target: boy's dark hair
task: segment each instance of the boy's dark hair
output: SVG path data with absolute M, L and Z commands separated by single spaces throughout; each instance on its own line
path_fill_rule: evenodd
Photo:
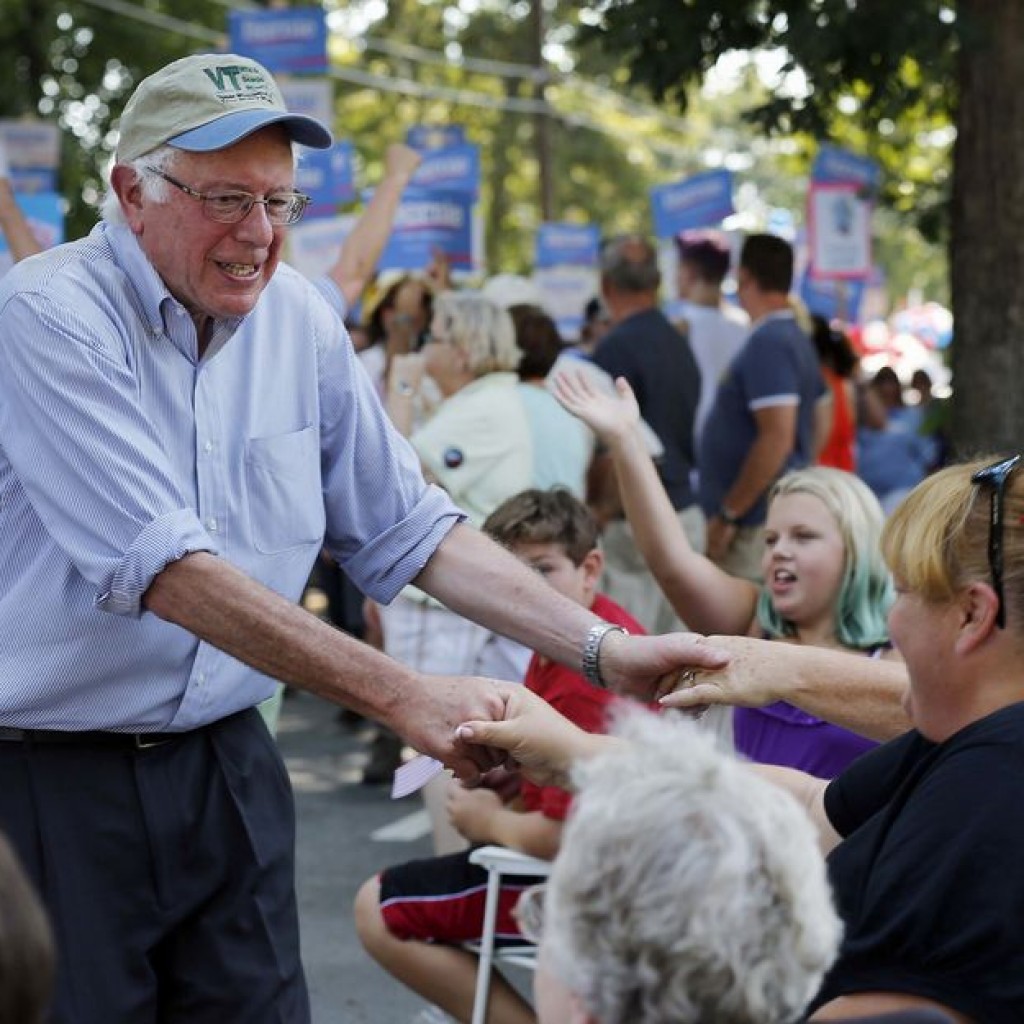
M 679 261 L 693 267 L 702 281 L 720 286 L 728 271 L 730 262 L 730 249 L 721 237 L 711 232 L 701 231 L 686 231 L 675 237 Z
M 492 538 L 507 548 L 522 543 L 546 544 L 559 544 L 574 565 L 579 566 L 590 552 L 597 546 L 598 532 L 597 524 L 588 508 L 565 487 L 556 487 L 548 490 L 528 489 L 506 500 L 488 516 L 481 529 Z
M 54 970 L 54 955 L 52 935 L 45 912 L 8 841 L 0 833 L 0 1024 L 42 1024 L 50 1004 Z
M 774 235 L 762 233 L 755 233 L 746 237 L 741 252 L 739 265 L 748 272 L 763 291 L 789 293 L 792 286 L 794 269 L 794 257 L 792 247 L 783 239 Z

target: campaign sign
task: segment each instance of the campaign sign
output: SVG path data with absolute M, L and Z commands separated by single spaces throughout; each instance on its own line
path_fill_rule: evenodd
M 353 145 L 349 140 L 336 143 L 328 150 L 305 150 L 296 170 L 296 188 L 312 197 L 306 216 L 332 215 L 339 204 L 352 201 L 355 196 L 354 160 L 355 154 Z
M 290 79 L 286 78 L 278 82 L 287 109 L 291 112 L 305 115 L 314 118 L 330 128 L 334 122 L 333 99 L 333 82 L 328 78 Z
M 343 244 L 357 219 L 355 213 L 312 220 L 304 219 L 289 229 L 287 238 L 288 262 L 307 277 L 314 278 L 326 275 L 338 258 Z
M 15 193 L 28 194 L 58 191 L 57 182 L 58 175 L 56 170 L 47 168 L 18 168 L 10 167 L 9 174 L 12 189 Z
M 593 267 L 565 265 L 550 265 L 534 272 L 533 281 L 539 291 L 542 307 L 555 322 L 560 335 L 565 342 L 577 341 L 582 330 L 584 306 L 598 293 L 598 275 Z
M 320 6 L 297 8 L 278 8 L 266 10 L 230 10 L 228 16 L 231 52 L 251 57 L 273 72 L 297 73 L 322 72 L 327 69 L 327 29 L 325 12 Z
M 43 248 L 49 248 L 62 243 L 64 235 L 63 199 L 61 195 L 52 192 L 27 195 L 16 194 L 15 198 L 18 205 L 28 222 L 30 229 Z M 5 273 L 13 264 L 11 253 L 2 232 L 0 232 L 0 274 Z
M 420 189 L 441 192 L 465 192 L 475 196 L 479 191 L 481 177 L 479 147 L 473 144 L 467 144 L 424 152 L 422 161 L 411 179 L 411 186 Z
M 825 144 L 820 147 L 812 167 L 811 176 L 812 182 L 825 183 L 853 183 L 869 193 L 874 193 L 880 184 L 881 176 L 881 168 L 879 164 L 868 158 L 833 145 Z
M 9 167 L 13 169 L 57 169 L 60 164 L 60 130 L 57 124 L 43 121 L 24 121 L 12 119 L 1 119 L 0 124 L 0 138 L 6 150 Z
M 445 253 L 452 269 L 472 270 L 473 197 L 465 192 L 436 192 L 416 189 L 406 190 L 397 212 L 392 233 L 377 266 L 377 270 L 424 270 L 430 263 L 435 249 Z
M 670 238 L 684 230 L 714 226 L 735 212 L 732 197 L 732 173 L 727 170 L 715 170 L 696 175 L 675 183 L 656 187 L 651 190 L 651 200 L 655 234 L 660 238 Z
M 413 125 L 407 131 L 406 142 L 410 147 L 422 151 L 457 147 L 466 144 L 465 127 L 456 123 L 447 125 Z
M 806 271 L 801 280 L 800 297 L 810 313 L 818 315 L 829 321 L 836 320 L 848 323 L 858 323 L 865 289 L 865 280 L 852 280 L 846 281 L 814 278 Z
M 871 202 L 863 197 L 863 188 L 855 183 L 812 183 L 808 195 L 808 237 L 810 274 L 817 279 L 863 279 L 871 272 Z
M 535 267 L 542 268 L 564 266 L 594 267 L 597 263 L 600 238 L 599 228 L 595 225 L 548 222 L 541 224 L 537 230 L 535 249 Z

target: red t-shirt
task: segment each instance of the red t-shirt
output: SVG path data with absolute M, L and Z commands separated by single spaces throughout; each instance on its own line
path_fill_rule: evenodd
M 609 707 L 618 700 L 627 699 L 590 684 L 577 672 L 534 654 L 524 679 L 524 685 L 543 698 L 564 716 L 586 732 L 598 733 L 606 730 Z M 558 787 L 537 785 L 523 779 L 520 796 L 524 812 L 539 811 L 550 819 L 565 820 L 573 794 Z M 631 634 L 640 635 L 646 632 L 632 616 L 604 595 L 598 594 L 590 609 L 608 622 L 625 627 Z

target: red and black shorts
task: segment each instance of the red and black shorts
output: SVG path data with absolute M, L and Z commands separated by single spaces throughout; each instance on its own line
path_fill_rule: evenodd
M 389 931 L 398 938 L 452 944 L 458 944 L 481 939 L 487 884 L 487 870 L 469 862 L 469 851 L 408 862 L 385 869 L 380 875 L 380 903 L 383 919 Z M 537 883 L 537 877 L 508 875 L 502 877 L 495 935 L 495 945 L 522 943 L 522 939 L 512 912 L 522 891 Z

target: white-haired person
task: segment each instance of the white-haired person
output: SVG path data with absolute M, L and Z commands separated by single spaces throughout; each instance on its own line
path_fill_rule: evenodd
M 626 742 L 611 743 L 596 757 L 578 763 L 573 774 L 577 793 L 550 880 L 520 899 L 519 918 L 528 932 L 542 919 L 535 993 L 539 1024 L 784 1024 L 797 1019 L 818 988 L 836 953 L 841 933 L 813 826 L 796 800 L 717 747 L 712 738 L 686 721 L 636 712 L 621 717 L 614 731 Z
M 904 699 L 914 728 L 868 753 L 837 779 L 826 782 L 787 768 L 750 766 L 798 796 L 818 828 L 845 933 L 838 959 L 809 1008 L 812 1021 L 839 1020 L 915 1008 L 942 1010 L 958 1022 L 1019 1023 L 1024 1000 L 1024 781 L 1024 480 L 1017 455 L 996 461 L 982 460 L 941 470 L 918 485 L 887 521 L 881 545 L 896 582 L 897 598 L 888 617 L 893 639 L 903 653 L 910 682 Z M 548 707 L 517 691 L 503 723 L 468 723 L 459 730 L 462 737 L 501 745 L 535 776 L 556 781 L 572 759 L 594 754 L 610 741 L 570 729 Z M 778 645 L 749 641 L 769 653 Z
M 556 393 L 566 407 L 585 421 L 598 435 L 612 456 L 624 507 L 640 551 L 679 617 L 701 633 L 751 636 L 862 653 L 867 657 L 900 660 L 888 641 L 886 614 L 892 598 L 891 578 L 878 550 L 884 515 L 870 490 L 852 474 L 822 466 L 795 470 L 781 477 L 770 491 L 762 563 L 763 585 L 729 574 L 690 545 L 637 431 L 639 413 L 635 398 L 626 380 L 617 381 L 618 394 L 610 395 L 593 388 L 584 377 L 564 373 L 556 379 Z M 867 736 L 888 736 L 907 728 L 905 717 L 893 699 L 879 710 L 882 720 L 853 731 L 823 715 L 778 699 L 759 707 L 739 707 L 732 713 L 735 749 L 752 760 L 797 768 L 824 778 L 834 777 L 875 742 Z M 837 700 L 845 700 L 837 682 Z

